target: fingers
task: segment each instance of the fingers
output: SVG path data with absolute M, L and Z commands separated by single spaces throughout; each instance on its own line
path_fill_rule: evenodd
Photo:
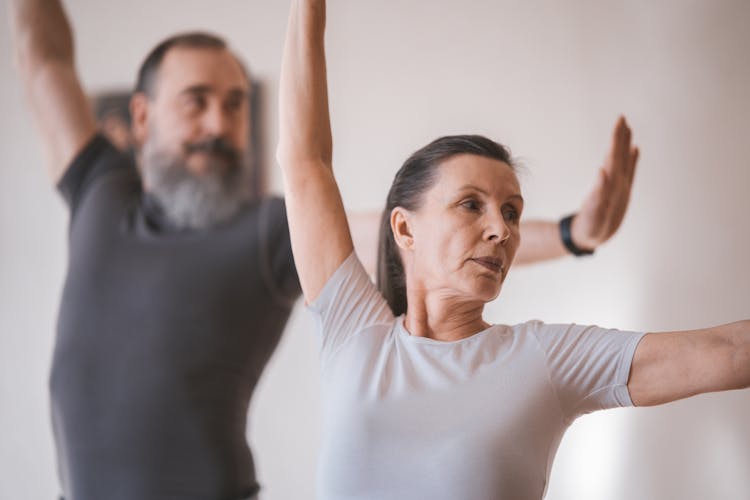
M 635 167 L 639 153 L 638 149 L 632 143 L 632 130 L 628 124 L 624 116 L 621 115 L 616 122 L 612 137 L 612 142 L 605 166 L 611 176 L 623 182 L 628 188 L 633 179 Z
M 621 224 L 627 210 L 636 167 L 639 156 L 639 149 L 632 144 L 632 132 L 624 116 L 620 116 L 617 121 L 613 130 L 610 150 L 604 165 L 600 168 L 595 185 L 584 202 L 578 215 L 577 233 L 574 237 L 594 248 L 608 240 L 617 230 Z
M 632 146 L 630 154 L 628 169 L 628 176 L 627 174 L 628 181 L 628 185 L 631 186 L 633 182 L 636 168 L 640 153 L 638 146 Z
M 617 159 L 621 157 L 624 129 L 626 126 L 624 117 L 620 116 L 617 121 L 613 130 L 612 139 L 608 158 L 605 165 L 609 172 L 614 173 L 617 163 Z
M 583 204 L 577 218 L 575 240 L 583 242 L 594 248 L 608 240 L 617 230 L 621 224 L 627 210 L 636 167 L 639 156 L 639 149 L 632 144 L 632 132 L 624 116 L 619 116 L 612 133 L 612 140 L 609 153 L 604 164 L 599 170 L 595 184 Z

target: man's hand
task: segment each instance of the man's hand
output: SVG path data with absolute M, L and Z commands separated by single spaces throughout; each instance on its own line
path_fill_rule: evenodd
M 624 117 L 619 117 L 613 132 L 611 148 L 604 164 L 600 169 L 596 184 L 585 200 L 580 210 L 572 221 L 571 230 L 573 241 L 578 248 L 589 250 L 593 250 L 606 241 L 617 231 L 623 220 L 629 202 L 639 151 L 631 142 L 632 133 Z

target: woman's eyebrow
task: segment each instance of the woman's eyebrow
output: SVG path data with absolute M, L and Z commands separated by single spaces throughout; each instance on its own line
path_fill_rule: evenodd
M 469 190 L 477 191 L 483 194 L 488 195 L 490 194 L 485 190 L 475 185 L 469 184 L 465 184 L 467 185 L 461 186 L 458 190 L 458 191 L 462 191 Z
M 489 197 L 489 192 L 482 188 L 478 186 L 471 184 L 467 184 L 460 187 L 457 191 L 464 191 L 469 190 L 476 191 Z M 516 193 L 508 197 L 508 199 L 517 199 L 523 204 L 525 201 L 521 194 Z

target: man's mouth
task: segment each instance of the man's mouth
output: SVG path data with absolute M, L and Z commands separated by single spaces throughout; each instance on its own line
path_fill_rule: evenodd
M 482 257 L 478 258 L 470 259 L 480 265 L 493 272 L 498 274 L 502 274 L 504 270 L 504 267 L 501 260 L 493 257 Z
M 219 138 L 215 138 L 195 143 L 187 144 L 185 147 L 186 154 L 191 155 L 201 153 L 228 161 L 237 161 L 240 156 L 238 151 L 226 141 Z

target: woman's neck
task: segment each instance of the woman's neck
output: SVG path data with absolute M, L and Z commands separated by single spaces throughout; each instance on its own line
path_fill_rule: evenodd
M 407 290 L 408 309 L 404 321 L 404 326 L 412 336 L 424 337 L 442 341 L 454 341 L 469 337 L 489 327 L 482 317 L 484 302 L 463 302 L 440 292 L 428 292 L 423 289 L 415 289 Z

